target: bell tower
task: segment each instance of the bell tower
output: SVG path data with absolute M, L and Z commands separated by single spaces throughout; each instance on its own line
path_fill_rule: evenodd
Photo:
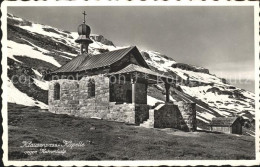
M 81 14 L 83 14 L 84 18 L 83 24 L 79 25 L 78 28 L 78 35 L 79 35 L 78 39 L 75 40 L 75 42 L 81 44 L 81 54 L 86 53 L 88 53 L 88 48 L 89 44 L 93 43 L 93 42 L 90 38 L 89 36 L 91 31 L 90 27 L 84 23 L 86 22 L 85 19 L 86 14 L 85 11 Z

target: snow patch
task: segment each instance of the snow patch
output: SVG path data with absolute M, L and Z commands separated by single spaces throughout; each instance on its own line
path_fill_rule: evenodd
M 197 114 L 196 119 L 202 120 L 201 121 L 209 124 L 211 122 L 209 121 L 198 115 Z
M 34 78 L 33 80 L 34 80 L 35 85 L 36 85 L 42 89 L 44 90 L 48 90 L 49 88 L 49 82 L 43 80 L 39 80 Z
M 8 57 L 13 59 L 14 60 L 20 62 L 16 59 L 15 59 L 14 55 L 30 57 L 29 58 L 37 59 L 51 63 L 56 66 L 59 67 L 61 66 L 53 57 L 46 55 L 45 56 L 42 52 L 34 50 L 33 47 L 29 46 L 30 45 L 20 44 L 9 40 L 8 42 L 8 46 L 9 46 L 12 48 L 8 48 Z M 46 51 L 45 53 L 49 51 L 42 49 L 40 50 L 44 51 L 42 50 Z
M 166 104 L 160 104 L 154 109 L 157 110 L 158 110 Z
M 27 106 L 38 106 L 43 109 L 47 109 L 48 107 L 47 105 L 39 101 L 34 99 L 31 97 L 30 97 L 26 94 L 18 90 L 8 78 L 8 92 L 7 90 L 8 98 L 8 102 L 13 103 L 14 103 Z
M 33 71 L 37 76 L 42 77 L 42 74 L 40 73 L 36 70 L 32 68 Z
M 148 105 L 153 106 L 158 102 L 163 102 L 164 104 L 164 102 L 155 98 L 148 95 L 147 96 L 147 103 Z

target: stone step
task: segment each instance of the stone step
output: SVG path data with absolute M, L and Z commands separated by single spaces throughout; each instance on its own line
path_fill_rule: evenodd
M 153 125 L 153 122 L 147 122 L 140 124 L 140 126 L 145 125 L 145 126 L 148 125 Z
M 149 121 L 145 121 L 144 123 L 140 124 L 141 127 L 150 128 L 154 128 L 154 123 Z
M 153 128 L 154 124 L 154 121 L 149 119 L 146 121 L 145 121 L 141 124 L 139 125 L 142 127 Z

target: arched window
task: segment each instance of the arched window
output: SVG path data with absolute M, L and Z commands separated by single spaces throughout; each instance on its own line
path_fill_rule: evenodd
M 60 100 L 60 84 L 58 83 L 57 82 L 54 86 L 54 100 Z
M 94 79 L 89 79 L 88 84 L 88 97 L 95 97 L 95 83 Z

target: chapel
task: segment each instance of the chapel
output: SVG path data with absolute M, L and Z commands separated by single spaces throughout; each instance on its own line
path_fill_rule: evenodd
M 170 87 L 174 85 L 175 81 L 175 77 L 170 77 L 153 71 L 146 62 L 136 46 L 127 47 L 94 55 L 88 52 L 89 46 L 93 42 L 90 38 L 91 28 L 85 22 L 85 17 L 83 23 L 78 26 L 78 37 L 75 42 L 80 45 L 80 54 L 58 69 L 45 75 L 44 79 L 49 81 L 48 102 L 50 112 L 61 114 L 67 114 L 82 117 L 103 119 L 122 122 L 135 125 L 146 124 L 151 127 L 165 128 L 166 127 L 173 127 L 188 130 L 196 130 L 196 113 L 195 104 L 180 102 L 174 105 L 170 100 Z M 165 102 L 158 106 L 149 106 L 147 103 L 147 90 L 149 86 L 155 84 L 163 84 L 165 91 Z

